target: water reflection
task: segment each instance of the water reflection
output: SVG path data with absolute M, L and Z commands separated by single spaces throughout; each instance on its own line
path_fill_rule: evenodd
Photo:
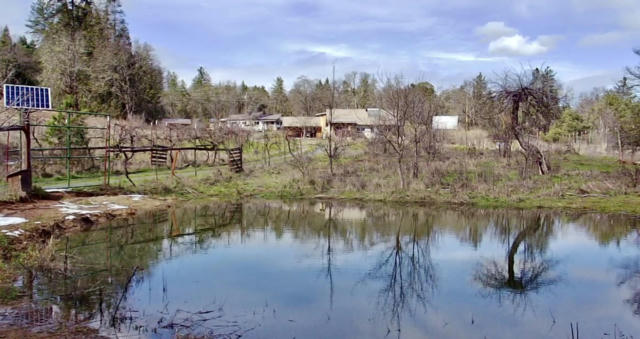
M 430 207 L 348 203 L 333 201 L 285 202 L 259 201 L 242 204 L 208 203 L 158 211 L 71 236 L 68 245 L 61 238 L 57 254 L 61 265 L 68 257 L 68 269 L 31 272 L 23 286 L 37 302 L 54 305 L 64 323 L 89 323 L 108 335 L 120 334 L 171 337 L 176 335 L 270 337 L 386 337 L 392 331 L 404 337 L 510 337 L 511 330 L 517 330 L 522 339 L 564 335 L 569 323 L 579 321 L 582 333 L 597 333 L 613 323 L 640 330 L 640 325 L 625 318 L 629 304 L 639 314 L 640 293 L 616 297 L 616 285 L 640 286 L 640 259 L 620 266 L 620 276 L 611 277 L 609 265 L 637 246 L 626 239 L 638 228 L 635 219 L 622 216 L 555 213 L 544 211 L 494 211 L 474 209 L 447 210 Z M 549 319 L 526 309 L 531 300 L 553 312 L 560 325 L 549 332 Z M 499 306 L 506 301 L 523 312 L 504 312 Z M 605 304 L 605 313 L 591 314 L 587 310 Z
M 427 218 L 421 225 L 417 213 L 413 213 L 409 216 L 402 215 L 395 234 L 390 246 L 381 252 L 379 259 L 366 275 L 366 279 L 381 281 L 381 287 L 378 298 L 378 306 L 390 317 L 396 330 L 400 335 L 402 322 L 401 315 L 405 313 L 412 315 L 419 308 L 426 312 L 429 299 L 436 287 L 437 276 L 435 268 L 430 255 L 430 240 L 434 236 L 432 220 Z M 405 216 L 410 218 L 408 234 L 402 232 Z
M 536 293 L 555 284 L 560 280 L 558 275 L 552 271 L 556 263 L 553 259 L 546 257 L 546 250 L 554 229 L 553 220 L 549 215 L 540 214 L 524 215 L 518 218 L 496 218 L 495 227 L 503 241 L 507 245 L 506 261 L 493 259 L 481 263 L 474 275 L 474 280 L 482 286 L 485 295 L 496 297 L 499 303 L 506 298 L 516 307 L 526 307 L 529 294 Z M 519 252 L 521 253 L 518 261 L 516 257 Z M 511 241 L 511 234 L 515 235 Z

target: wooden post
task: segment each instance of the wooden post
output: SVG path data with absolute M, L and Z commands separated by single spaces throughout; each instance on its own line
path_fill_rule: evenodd
M 107 123 L 105 135 L 105 152 L 104 167 L 103 180 L 103 184 L 105 187 L 109 185 L 109 173 L 110 151 L 110 117 L 108 116 L 106 120 Z
M 179 150 L 177 151 L 176 152 L 172 163 L 171 172 L 173 178 L 175 175 L 175 170 L 177 163 L 180 151 Z
M 29 194 L 32 190 L 32 178 L 31 155 L 31 146 L 30 119 L 29 110 L 22 111 L 23 130 L 22 132 L 26 135 L 22 140 L 22 146 L 21 144 L 22 151 L 21 158 L 22 156 L 21 181 L 21 186 L 22 190 L 25 194 Z

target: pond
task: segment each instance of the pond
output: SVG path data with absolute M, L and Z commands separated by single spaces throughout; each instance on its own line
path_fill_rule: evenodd
M 84 323 L 97 328 L 105 336 L 126 335 L 157 338 L 181 336 L 225 338 L 491 338 L 572 337 L 572 331 L 585 337 L 610 338 L 640 334 L 640 220 L 631 216 L 545 211 L 491 210 L 324 201 L 252 201 L 241 204 L 207 203 L 160 210 L 60 239 L 56 249 L 61 273 L 37 272 L 23 283 L 35 301 L 50 308 L 49 316 L 70 323 Z

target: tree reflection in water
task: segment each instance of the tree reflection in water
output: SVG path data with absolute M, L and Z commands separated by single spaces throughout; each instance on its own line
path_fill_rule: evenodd
M 633 257 L 635 258 L 630 258 L 622 262 L 619 266 L 621 272 L 618 277 L 617 284 L 619 286 L 627 285 L 633 291 L 631 297 L 624 301 L 631 306 L 634 315 L 640 315 L 640 257 Z
M 485 296 L 497 298 L 500 304 L 506 297 L 516 308 L 521 307 L 526 310 L 528 298 L 531 292 L 537 293 L 544 288 L 555 284 L 561 279 L 552 272 L 556 262 L 551 259 L 544 257 L 548 241 L 553 233 L 553 218 L 538 214 L 532 217 L 520 216 L 520 227 L 515 228 L 509 218 L 496 218 L 496 227 L 499 233 L 507 236 L 505 240 L 508 245 L 506 268 L 498 260 L 490 260 L 480 264 L 474 275 L 474 280 L 481 285 Z M 521 246 L 524 248 L 517 263 L 515 259 Z M 511 242 L 510 235 L 514 231 L 518 231 Z M 519 267 L 516 272 L 516 263 Z
M 632 296 L 629 298 L 624 301 L 631 306 L 633 314 L 640 317 L 640 256 L 626 258 L 617 266 L 620 270 L 617 279 L 617 286 L 626 286 L 632 290 Z M 636 230 L 636 241 L 640 246 L 640 230 Z M 634 223 L 634 227 L 638 227 L 638 225 Z
M 431 220 L 427 219 L 427 225 L 418 225 L 418 214 L 412 213 L 411 232 L 408 236 L 401 233 L 404 216 L 403 215 L 392 244 L 388 249 L 383 251 L 381 256 L 374 267 L 367 273 L 365 278 L 382 282 L 382 286 L 378 298 L 378 305 L 381 310 L 390 317 L 391 324 L 395 325 L 399 336 L 401 331 L 402 317 L 403 312 L 412 316 L 419 306 L 426 311 L 429 300 L 435 290 L 437 279 L 435 268 L 431 258 L 430 249 L 430 241 L 433 235 L 433 228 Z
M 329 214 L 325 223 L 327 244 L 326 249 L 324 253 L 326 263 L 325 275 L 329 283 L 329 306 L 331 310 L 333 309 L 334 291 L 333 270 L 333 266 L 332 264 L 334 251 L 332 247 L 332 232 L 337 226 L 335 221 L 333 217 L 333 205 L 330 201 L 323 206 L 323 210 Z

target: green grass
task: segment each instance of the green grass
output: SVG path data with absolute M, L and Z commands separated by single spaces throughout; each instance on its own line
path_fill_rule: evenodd
M 586 197 L 574 196 L 559 198 L 523 198 L 519 200 L 515 200 L 504 198 L 499 198 L 483 196 L 474 197 L 471 201 L 474 206 L 485 208 L 518 208 L 531 209 L 540 208 L 563 209 L 574 209 L 587 210 L 608 213 L 627 213 L 640 215 L 640 196 L 634 195 L 618 195 L 620 196 L 602 197 Z
M 571 154 L 569 155 L 564 155 L 556 159 L 553 159 L 562 170 L 569 171 L 592 171 L 604 173 L 612 173 L 622 168 L 622 166 L 615 158 L 609 157 L 592 157 L 575 154 Z

